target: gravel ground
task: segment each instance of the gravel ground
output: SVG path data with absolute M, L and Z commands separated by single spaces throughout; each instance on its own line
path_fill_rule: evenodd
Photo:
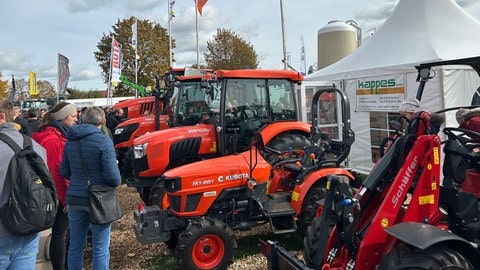
M 163 243 L 143 245 L 138 242 L 134 234 L 132 227 L 134 223 L 132 212 L 141 200 L 135 189 L 122 185 L 118 190 L 119 197 L 124 211 L 124 216 L 118 221 L 112 224 L 111 243 L 110 251 L 111 255 L 110 269 L 130 269 L 132 270 L 143 269 L 141 266 L 144 262 L 162 255 L 171 256 L 171 252 Z M 236 258 L 235 262 L 227 269 L 232 270 L 240 269 L 245 270 L 255 270 L 266 269 L 267 265 L 267 260 L 261 253 L 243 258 Z M 259 227 L 247 232 L 236 232 L 237 238 L 242 236 L 268 232 L 270 227 L 266 226 Z M 85 256 L 85 270 L 91 269 L 91 255 L 90 248 L 87 248 Z M 164 269 L 159 265 L 157 269 Z

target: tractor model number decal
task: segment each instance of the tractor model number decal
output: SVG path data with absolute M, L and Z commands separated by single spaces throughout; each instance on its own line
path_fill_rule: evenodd
M 407 184 L 413 176 L 414 174 L 414 170 L 418 163 L 418 156 L 415 156 L 411 163 L 408 165 L 403 175 L 401 175 L 401 181 L 399 185 L 398 184 L 397 189 L 392 198 L 391 201 L 393 204 L 394 208 L 396 208 L 398 204 L 401 200 L 402 195 L 405 190 L 408 189 Z
M 207 133 L 211 130 L 207 128 L 201 128 L 199 129 L 191 129 L 187 131 L 190 134 L 205 133 Z
M 430 204 L 434 204 L 435 201 L 433 193 L 432 195 L 420 196 L 419 199 L 419 204 L 422 205 Z
M 204 180 L 200 180 L 192 181 L 192 186 L 200 186 L 209 185 L 214 183 L 214 180 L 210 179 L 206 179 Z
M 435 147 L 433 148 L 434 158 L 434 164 L 436 165 L 440 163 L 439 152 L 439 147 Z

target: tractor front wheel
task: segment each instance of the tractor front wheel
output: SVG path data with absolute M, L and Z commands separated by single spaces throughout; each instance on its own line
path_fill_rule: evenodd
M 307 228 L 311 223 L 314 218 L 320 216 L 323 209 L 323 204 L 318 202 L 322 202 L 325 198 L 326 192 L 326 181 L 319 180 L 308 192 L 304 200 L 300 214 L 297 222 L 298 228 L 298 232 L 305 237 Z
M 387 254 L 383 257 L 377 270 L 405 270 L 409 269 L 424 270 L 436 269 L 447 270 L 473 270 L 474 268 L 472 264 L 464 255 L 448 246 L 444 245 L 438 245 L 430 247 L 424 250 L 419 249 L 409 245 L 402 243 L 397 245 Z
M 179 263 L 180 269 L 226 269 L 233 262 L 234 250 L 237 246 L 233 232 L 230 227 L 221 221 L 206 217 L 202 217 L 201 219 L 190 222 L 186 229 L 180 234 L 175 254 Z

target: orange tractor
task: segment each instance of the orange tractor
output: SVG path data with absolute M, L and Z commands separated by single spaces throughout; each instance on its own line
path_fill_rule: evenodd
M 337 111 L 337 117 L 344 119 L 343 124 L 337 127 L 337 137 L 327 141 L 318 127 L 318 109 L 315 105 L 313 125 L 297 121 L 297 108 L 294 84 L 302 81 L 302 75 L 291 71 L 255 70 L 220 70 L 215 73 L 209 84 L 206 103 L 213 119 L 194 126 L 174 128 L 145 135 L 135 140 L 135 172 L 146 181 L 153 181 L 152 190 L 164 191 L 165 196 L 154 205 L 145 207 L 141 206 L 133 213 L 136 222 L 134 229 L 138 240 L 143 243 L 165 242 L 174 251 L 181 269 L 224 269 L 232 262 L 236 242 L 232 230 L 247 230 L 263 224 L 269 224 L 274 233 L 304 232 L 311 221 L 322 210 L 315 202 L 324 198 L 327 175 L 332 174 L 339 175 L 346 181 L 357 181 L 349 169 L 341 166 L 348 154 L 355 137 L 350 128 L 348 110 Z M 336 101 L 348 105 L 346 95 L 336 89 L 322 90 L 329 91 L 337 96 Z M 316 171 L 308 180 L 298 181 L 299 177 L 311 171 Z
M 420 115 L 409 122 L 407 133 L 399 133 L 383 157 L 378 161 L 357 192 L 352 192 L 347 183 L 343 179 L 336 176 L 329 177 L 325 199 L 321 204 L 325 209 L 318 218 L 314 219 L 307 231 L 304 241 L 304 262 L 272 241 L 261 242 L 261 249 L 268 259 L 268 269 L 292 269 L 353 270 L 457 269 L 466 270 L 480 269 L 480 178 L 479 133 L 458 127 L 447 127 L 443 129 L 446 139 L 443 143 L 435 128 L 427 127 L 429 122 Z M 472 67 L 480 75 L 480 57 L 460 59 L 421 64 L 417 67 L 420 84 L 417 94 L 417 99 L 421 99 L 425 84 L 433 75 L 432 68 L 448 65 L 466 65 Z M 443 179 L 441 174 L 442 166 L 442 147 L 445 154 L 443 161 Z M 427 124 L 422 134 L 417 133 L 424 125 Z M 443 111 L 456 110 L 460 107 L 443 109 Z
M 135 139 L 147 133 L 165 129 L 176 126 L 188 125 L 193 124 L 178 117 L 173 118 L 173 115 L 177 115 L 182 113 L 182 106 L 187 102 L 188 96 L 184 94 L 190 89 L 194 89 L 200 93 L 202 91 L 201 86 L 202 82 L 208 74 L 191 75 L 185 76 L 181 75 L 173 78 L 165 78 L 172 81 L 166 82 L 166 89 L 159 90 L 158 82 L 156 88 L 153 92 L 153 97 L 148 97 L 136 99 L 137 104 L 141 106 L 137 109 L 133 106 L 129 107 L 142 114 L 137 117 L 128 119 L 120 123 L 115 129 L 113 136 L 116 151 L 122 174 L 126 179 L 129 186 L 136 187 L 138 186 L 133 175 L 132 159 L 129 151 L 132 146 Z

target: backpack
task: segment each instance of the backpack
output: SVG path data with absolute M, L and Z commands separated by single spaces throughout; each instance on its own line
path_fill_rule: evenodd
M 55 186 L 51 175 L 44 161 L 33 149 L 31 138 L 22 134 L 24 141 L 24 147 L 23 149 L 8 136 L 4 134 L 0 133 L 0 139 L 12 148 L 15 153 L 11 159 L 8 166 L 5 182 L 6 188 L 10 187 L 10 195 L 7 203 L 0 207 L 0 214 L 1 222 L 10 233 L 17 235 L 27 235 L 39 232 L 52 227 L 54 223 L 59 203 L 56 193 Z

